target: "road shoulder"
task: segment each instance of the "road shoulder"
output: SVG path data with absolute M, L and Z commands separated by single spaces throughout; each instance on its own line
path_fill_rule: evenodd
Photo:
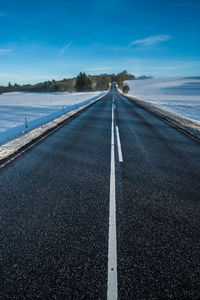
M 122 96 L 133 102 L 152 114 L 160 119 L 169 125 L 173 127 L 195 140 L 195 141 L 200 142 L 200 123 L 184 117 L 171 113 L 162 109 L 143 99 L 132 96 L 133 95 L 124 94 L 120 91 L 119 91 Z

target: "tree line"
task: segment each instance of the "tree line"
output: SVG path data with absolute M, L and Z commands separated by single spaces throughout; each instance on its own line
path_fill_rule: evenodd
M 135 77 L 134 75 L 130 74 L 126 71 L 124 71 L 117 74 L 112 74 L 90 75 L 86 75 L 86 73 L 82 72 L 76 77 L 67 79 L 46 81 L 41 83 L 20 85 L 16 83 L 13 86 L 10 82 L 7 86 L 0 86 L 0 93 L 11 92 L 25 91 L 26 92 L 55 92 L 78 91 L 101 91 L 108 90 L 109 84 L 116 81 L 120 89 L 123 89 L 123 81 L 128 80 L 140 79 Z M 140 78 L 144 80 L 144 77 Z M 145 78 L 149 78 L 146 75 Z

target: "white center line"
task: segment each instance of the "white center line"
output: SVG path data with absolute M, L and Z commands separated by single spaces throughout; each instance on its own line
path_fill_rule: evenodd
M 117 141 L 118 148 L 118 152 L 119 162 L 123 162 L 123 159 L 122 152 L 120 139 L 119 130 L 118 126 L 116 126 Z
M 118 296 L 117 273 L 117 253 L 116 230 L 116 205 L 115 182 L 115 164 L 114 131 L 114 104 L 112 104 L 112 115 L 111 138 L 111 154 L 110 177 L 110 193 L 109 216 L 109 224 L 108 247 L 108 269 L 107 292 L 107 300 L 117 300 Z

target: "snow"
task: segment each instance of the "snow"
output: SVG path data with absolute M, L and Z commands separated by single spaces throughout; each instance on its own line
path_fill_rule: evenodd
M 28 127 L 27 131 L 33 130 L 33 129 L 58 117 L 99 97 L 104 93 L 97 92 L 67 93 L 38 93 L 16 92 L 11 93 L 7 93 L 0 95 L 0 145 L 1 145 L 15 138 L 22 136 L 25 129 L 25 118 L 27 118 L 28 123 Z
M 136 97 L 141 98 L 152 103 L 158 107 L 180 116 L 196 121 L 200 122 L 200 76 L 192 76 L 188 77 L 180 77 L 160 79 L 133 80 L 126 81 L 130 88 L 129 94 L 133 95 Z
M 102 93 L 101 96 L 97 97 L 94 99 L 82 105 L 71 110 L 55 119 L 40 126 L 32 130 L 21 136 L 10 141 L 9 141 L 1 146 L 0 147 L 0 161 L 3 162 L 4 160 L 8 160 L 3 164 L 1 164 L 0 168 L 4 167 L 6 164 L 10 162 L 13 158 L 9 161 L 8 158 L 15 154 L 15 155 L 19 155 L 24 152 L 23 151 L 18 154 L 16 154 L 17 152 L 26 146 L 32 147 L 33 144 L 34 146 L 34 141 L 36 144 L 39 137 L 41 141 L 41 136 L 45 134 L 43 138 L 61 126 L 61 124 L 67 120 L 71 117 L 75 115 L 89 106 L 93 103 L 94 103 L 98 101 L 102 98 Z

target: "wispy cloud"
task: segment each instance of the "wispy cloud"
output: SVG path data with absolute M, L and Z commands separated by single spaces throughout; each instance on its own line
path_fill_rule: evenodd
M 119 54 L 117 53 L 128 52 L 136 52 L 146 50 L 144 51 L 148 50 L 153 46 L 160 43 L 165 42 L 171 39 L 173 37 L 169 35 L 154 35 L 145 38 L 132 41 L 132 42 L 125 46 L 117 46 L 113 48 L 112 49 L 114 53 Z
M 86 71 L 91 72 L 96 72 L 94 71 L 99 72 L 103 72 L 108 70 L 109 68 L 110 67 L 105 67 L 101 66 L 103 67 L 90 67 L 86 69 Z
M 61 55 L 63 55 L 66 50 L 70 47 L 73 41 L 71 41 L 65 45 L 59 52 L 58 54 Z
M 20 84 L 31 83 L 36 83 L 54 79 L 59 80 L 63 79 L 66 75 L 53 75 L 55 76 L 49 75 L 41 75 L 37 74 L 33 75 L 29 74 L 25 74 L 7 73 L 0 73 L 0 84 L 7 85 L 9 81 L 10 82 L 13 84 L 16 83 Z M 67 75 L 67 78 L 72 77 L 71 75 Z
M 136 40 L 130 43 L 130 46 L 137 46 L 137 45 L 139 46 L 146 47 L 150 46 L 163 42 L 167 41 L 171 39 L 171 36 L 169 35 L 156 35 L 148 37 L 147 37 L 143 39 Z
M 127 64 L 129 64 L 129 69 L 128 71 L 132 72 L 137 76 L 139 76 L 143 74 L 152 75 L 157 77 L 176 76 L 195 75 L 199 74 L 200 62 L 199 60 L 185 60 L 179 59 L 181 60 L 175 59 L 148 59 L 150 58 L 142 59 L 138 58 L 138 59 L 135 58 L 128 61 L 127 60 Z
M 11 49 L 1 49 L 0 47 L 0 54 L 4 54 L 9 53 L 14 51 Z

